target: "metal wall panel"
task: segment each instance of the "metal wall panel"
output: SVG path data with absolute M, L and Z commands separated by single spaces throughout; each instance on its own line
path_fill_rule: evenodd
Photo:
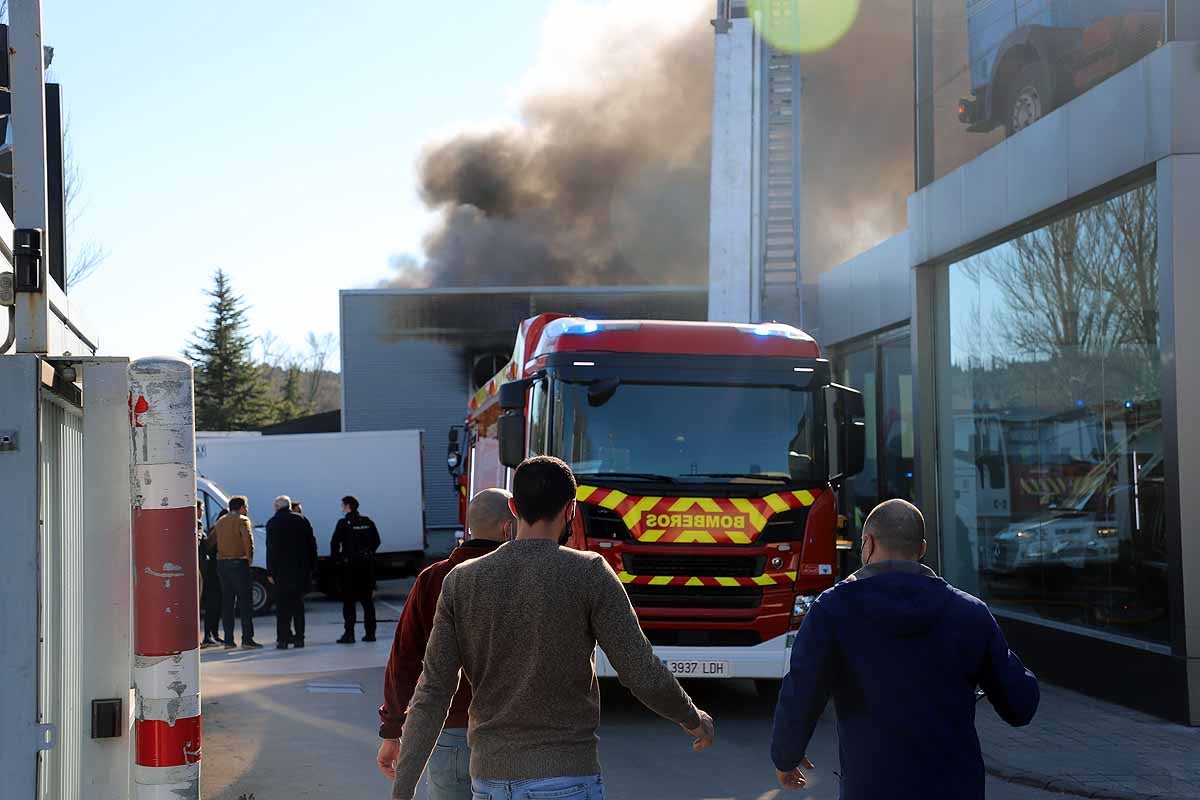
M 1166 493 L 1168 513 L 1168 554 L 1172 592 L 1170 615 L 1173 631 L 1172 642 L 1175 655 L 1186 660 L 1189 690 L 1188 719 L 1192 725 L 1200 725 L 1200 530 L 1196 527 L 1200 514 L 1200 497 L 1190 489 L 1200 475 L 1200 421 L 1190 410 L 1200 387 L 1200 359 L 1194 346 L 1200 331 L 1200 320 L 1194 312 L 1195 301 L 1200 294 L 1200 270 L 1196 270 L 1196 255 L 1200 240 L 1200 232 L 1194 223 L 1200 213 L 1200 155 L 1181 155 L 1162 160 L 1158 167 L 1160 297 L 1163 401 L 1166 453 Z
M 343 318 L 343 339 L 342 376 L 345 394 L 344 427 L 346 431 L 393 430 L 421 430 L 425 431 L 424 474 L 427 527 L 434 528 L 458 525 L 457 500 L 445 463 L 445 443 L 449 427 L 465 419 L 469 392 L 467 359 L 462 346 L 439 340 L 391 340 L 376 333 L 380 303 L 362 297 L 352 302 L 352 311 Z
M 84 528 L 83 555 L 87 625 L 78 633 L 82 644 L 84 714 L 82 780 L 84 797 L 88 800 L 125 800 L 129 793 L 132 736 L 130 731 L 131 631 L 130 462 L 127 359 L 106 359 L 81 365 L 86 396 L 84 422 Z M 126 721 L 120 738 L 90 739 L 89 718 L 91 699 L 123 698 Z
M 823 347 L 868 335 L 911 319 L 911 305 L 913 273 L 911 267 L 909 237 L 907 231 L 896 235 L 821 275 L 819 282 L 818 314 L 809 332 L 814 334 Z
M 39 566 L 38 439 L 38 360 L 31 355 L 0 356 L 0 432 L 16 436 L 15 448 L 0 452 L 0 533 L 4 540 L 4 551 L 0 563 L 0 580 L 5 598 L 0 604 L 0 723 L 0 774 L 4 797 L 33 798 L 36 794 L 38 762 L 34 755 L 37 743 L 38 705 L 38 624 Z

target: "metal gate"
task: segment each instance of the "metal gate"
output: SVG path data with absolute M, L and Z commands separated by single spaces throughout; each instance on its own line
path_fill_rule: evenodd
M 84 625 L 83 604 L 84 442 L 82 409 L 55 395 L 42 391 L 40 418 L 42 553 L 42 598 L 39 695 L 40 722 L 54 724 L 57 730 L 57 746 L 40 754 L 39 796 L 48 800 L 75 800 L 80 797 L 84 707 L 80 633 Z M 51 708 L 56 719 L 45 718 Z

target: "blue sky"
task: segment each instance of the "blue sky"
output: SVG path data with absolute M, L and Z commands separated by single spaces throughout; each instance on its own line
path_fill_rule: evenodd
M 50 0 L 44 4 L 45 40 L 56 49 L 51 76 L 62 83 L 73 148 L 83 179 L 81 218 L 73 234 L 78 242 L 96 242 L 109 252 L 105 264 L 73 292 L 105 354 L 138 356 L 180 350 L 192 330 L 206 317 L 206 289 L 217 266 L 226 269 L 250 303 L 254 333 L 270 331 L 297 349 L 308 331 L 337 333 L 337 289 L 371 286 L 388 277 L 390 256 L 420 252 L 421 237 L 434 221 L 417 198 L 413 166 L 421 147 L 437 134 L 516 117 L 519 85 L 538 55 L 543 21 L 554 0 L 448 3 L 401 0 L 267 0 L 223 5 L 171 2 Z

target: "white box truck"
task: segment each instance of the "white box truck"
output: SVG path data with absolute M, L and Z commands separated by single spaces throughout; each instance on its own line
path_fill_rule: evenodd
M 424 520 L 421 431 L 381 431 L 373 432 L 280 435 L 238 434 L 197 432 L 196 448 L 198 477 L 197 496 L 205 505 L 205 527 L 210 529 L 231 495 L 246 495 L 254 527 L 255 553 L 252 569 L 254 606 L 257 613 L 268 611 L 273 603 L 265 569 L 265 524 L 274 512 L 274 498 L 284 494 L 301 503 L 317 537 L 319 557 L 319 589 L 325 593 L 336 594 L 338 573 L 329 560 L 331 536 L 342 513 L 341 497 L 352 494 L 360 499 L 362 513 L 374 520 L 382 538 L 376 564 L 377 577 L 385 579 L 414 575 L 423 565 L 426 536 Z

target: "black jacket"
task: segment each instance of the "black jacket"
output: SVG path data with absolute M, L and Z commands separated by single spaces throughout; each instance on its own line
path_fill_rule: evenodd
M 217 559 L 215 548 L 210 549 L 209 531 L 205 531 L 204 522 L 197 521 L 198 550 L 198 562 L 201 575 L 206 576 L 211 574 L 215 576 Z
M 804 620 L 791 652 L 791 668 L 780 693 L 774 724 L 772 759 L 785 772 L 799 765 L 829 697 L 835 702 L 840 754 L 840 797 L 844 800 L 984 800 L 984 765 L 975 726 L 977 688 L 982 688 L 996 713 L 1014 727 L 1030 723 L 1039 703 L 1038 683 L 1008 646 L 997 623 L 983 602 L 953 587 L 916 562 L 883 562 L 869 565 L 821 595 Z
M 309 578 L 317 563 L 317 548 L 312 526 L 303 516 L 285 509 L 278 511 L 266 524 L 266 558 L 268 574 L 274 578 L 278 586 L 306 588 Z
M 373 521 L 368 517 L 353 512 L 340 519 L 331 540 L 331 558 L 343 567 L 343 578 L 357 588 L 374 588 L 374 567 L 375 553 L 381 545 L 380 535 Z

